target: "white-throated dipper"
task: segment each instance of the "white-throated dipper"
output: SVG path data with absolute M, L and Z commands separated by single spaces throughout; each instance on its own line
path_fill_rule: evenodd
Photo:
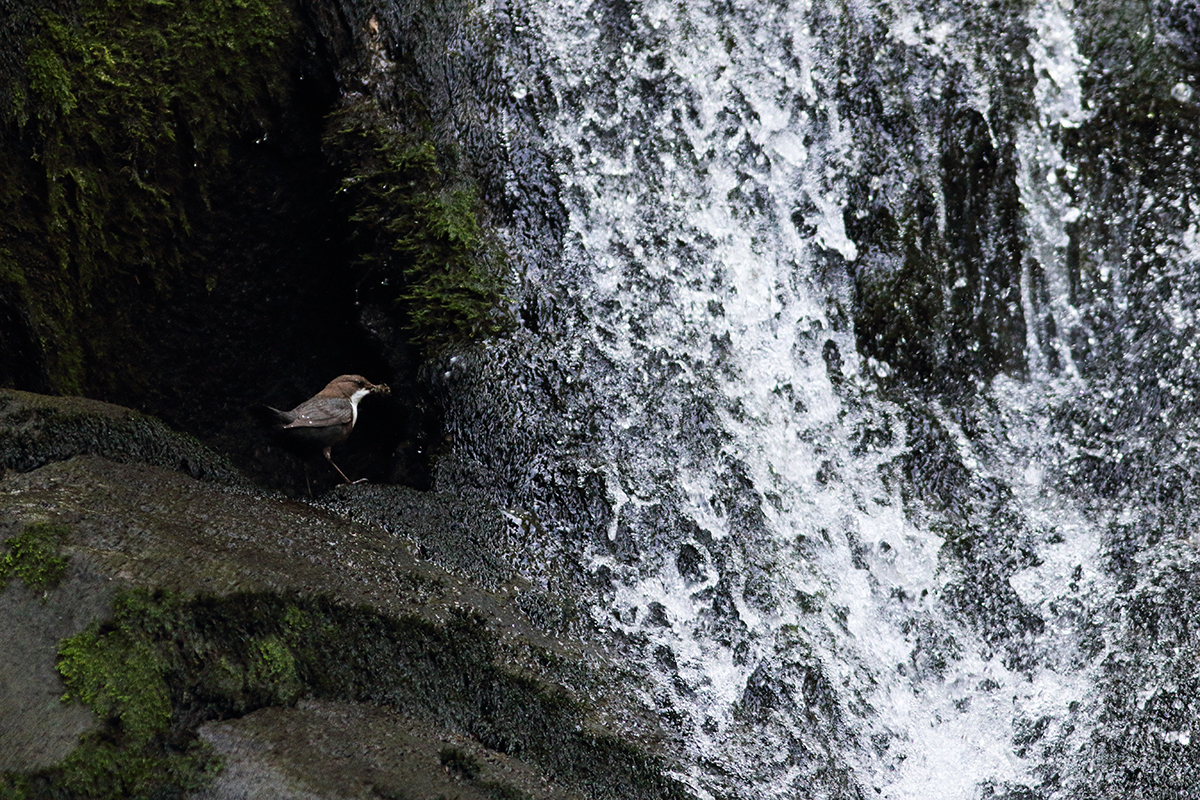
M 331 459 L 331 448 L 348 438 L 357 419 L 359 401 L 368 394 L 390 395 L 390 388 L 385 384 L 375 385 L 358 375 L 341 375 L 329 383 L 323 390 L 290 411 L 284 411 L 261 405 L 254 408 L 258 415 L 294 444 L 321 448 L 324 456 L 348 484 L 352 482 Z

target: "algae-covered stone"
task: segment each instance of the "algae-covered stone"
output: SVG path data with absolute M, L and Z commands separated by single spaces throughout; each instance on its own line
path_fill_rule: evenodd
M 199 789 L 212 782 L 221 754 L 238 766 L 205 797 L 237 797 L 237 786 L 287 775 L 313 797 L 343 797 L 348 764 L 379 770 L 377 790 L 399 798 L 412 775 L 424 776 L 410 786 L 451 786 L 462 797 L 546 797 L 681 798 L 688 794 L 666 774 L 664 739 L 655 722 L 629 695 L 628 675 L 595 652 L 542 631 L 525 614 L 513 585 L 486 588 L 411 555 L 412 541 L 305 504 L 258 496 L 156 467 L 85 455 L 0 479 L 0 540 L 37 525 L 65 526 L 58 554 L 68 564 L 60 585 L 47 596 L 78 596 L 83 612 L 55 625 L 20 606 L 31 622 L 23 639 L 0 638 L 0 663 L 22 652 L 43 675 L 56 664 L 63 683 L 41 682 L 39 691 L 69 698 L 74 733 L 86 726 L 78 702 L 98 715 L 79 747 L 64 753 L 64 741 L 4 765 L 11 773 L 0 783 L 18 797 L 63 790 L 93 797 L 132 797 Z M 17 716 L 0 718 L 0 734 L 19 752 L 31 752 L 29 738 L 45 734 L 20 723 L 41 700 L 26 691 Z M 316 730 L 345 729 L 343 742 L 326 734 L 306 746 L 286 726 Z M 264 745 L 248 779 L 240 756 L 256 741 Z M 386 734 L 386 720 L 412 719 L 405 736 Z M 467 547 L 486 539 L 483 533 L 466 531 L 458 539 Z M 428 529 L 429 521 L 410 520 L 411 530 Z M 350 753 L 354 761 L 339 760 L 329 749 Z M 246 718 L 203 728 L 205 721 Z M 285 720 L 282 728 L 260 724 L 269 719 Z
M 84 454 L 100 455 L 116 461 L 144 463 L 179 470 L 193 477 L 236 485 L 249 485 L 228 460 L 206 448 L 190 436 L 174 432 L 159 420 L 124 407 L 79 397 L 54 397 L 0 388 L 0 468 L 26 472 L 48 463 Z

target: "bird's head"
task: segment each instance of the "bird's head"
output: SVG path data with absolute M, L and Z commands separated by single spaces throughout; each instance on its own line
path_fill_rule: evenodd
M 384 395 L 390 394 L 390 388 L 385 384 L 372 384 L 360 375 L 341 375 L 329 383 L 317 396 L 328 398 L 345 398 L 356 402 L 367 395 L 372 393 Z

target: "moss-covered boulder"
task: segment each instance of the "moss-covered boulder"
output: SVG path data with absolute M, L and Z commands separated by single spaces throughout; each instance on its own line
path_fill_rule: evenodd
M 422 519 L 422 504 L 409 503 L 410 518 L 393 517 L 391 532 L 305 504 L 261 496 L 159 467 L 82 455 L 0 479 L 0 535 L 11 561 L 37 541 L 38 563 L 49 564 L 53 582 L 11 578 L 0 599 L 5 618 L 21 622 L 0 636 L 0 662 L 16 664 L 24 676 L 4 693 L 0 737 L 6 742 L 3 789 L 13 796 L 145 797 L 192 791 L 204 796 L 395 797 L 685 797 L 685 789 L 667 776 L 662 731 L 629 700 L 628 677 L 596 653 L 539 629 L 521 609 L 528 589 L 493 580 L 490 589 L 416 557 L 423 534 L 445 518 Z M 475 517 L 491 516 L 492 535 L 503 525 L 498 512 L 480 507 Z M 463 545 L 487 540 L 487 532 L 458 536 Z M 351 506 L 355 488 L 342 491 L 337 503 Z
M 249 486 L 247 482 L 226 459 L 206 448 L 192 437 L 172 431 L 158 419 L 121 406 L 82 398 L 58 398 L 14 390 L 0 389 L 0 470 L 29 471 L 50 462 L 85 454 L 101 455 L 115 461 L 144 463 L 178 470 L 195 478 L 215 481 L 224 484 Z

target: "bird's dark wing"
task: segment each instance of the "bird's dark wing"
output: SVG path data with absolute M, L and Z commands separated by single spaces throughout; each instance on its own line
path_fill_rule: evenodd
M 296 419 L 282 427 L 287 428 L 295 428 L 328 427 L 352 424 L 353 418 L 353 410 L 349 401 L 342 398 L 313 398 L 303 403 L 292 411 Z

